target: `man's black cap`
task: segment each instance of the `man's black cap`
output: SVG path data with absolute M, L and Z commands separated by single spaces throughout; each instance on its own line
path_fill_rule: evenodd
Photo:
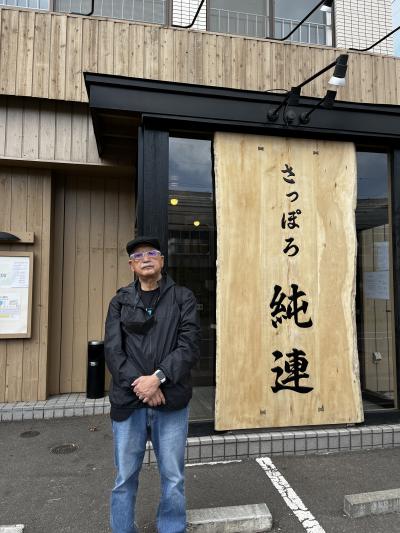
M 128 242 L 126 246 L 126 248 L 128 255 L 131 255 L 134 251 L 139 245 L 147 244 L 152 246 L 156 249 L 160 251 L 161 251 L 160 243 L 159 239 L 153 236 L 141 236 Z

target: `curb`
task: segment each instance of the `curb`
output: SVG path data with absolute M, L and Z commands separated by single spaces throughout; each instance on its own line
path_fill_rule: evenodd
M 188 532 L 205 533 L 235 533 L 239 532 L 248 533 L 254 533 L 268 531 L 272 530 L 272 517 L 270 511 L 265 503 L 256 504 L 199 509 L 187 511 L 187 526 Z
M 350 518 L 356 518 L 370 515 L 383 514 L 397 512 L 400 510 L 400 489 L 390 489 L 392 490 L 387 490 L 348 495 L 344 496 L 344 511 Z

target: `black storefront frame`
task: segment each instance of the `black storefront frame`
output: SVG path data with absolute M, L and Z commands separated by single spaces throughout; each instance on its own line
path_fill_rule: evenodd
M 384 150 L 390 154 L 391 172 L 390 176 L 392 231 L 394 327 L 395 338 L 400 340 L 400 106 L 337 102 L 334 110 L 316 109 L 311 125 L 302 126 L 298 123 L 288 124 L 282 118 L 270 123 L 266 118 L 266 110 L 281 103 L 282 95 L 202 86 L 104 75 L 85 74 L 85 78 L 98 146 L 102 147 L 114 134 L 103 130 L 107 123 L 107 112 L 127 114 L 140 122 L 138 129 L 137 196 L 137 231 L 142 234 L 155 233 L 159 235 L 164 249 L 168 248 L 168 192 L 169 132 L 186 133 L 188 137 L 195 134 L 211 135 L 217 131 L 224 131 L 343 141 L 350 141 L 372 150 Z M 399 407 L 381 412 L 365 413 L 365 422 L 400 421 L 400 411 Z M 397 403 L 400 399 L 400 342 L 395 342 Z M 313 108 L 319 99 L 302 97 L 296 111 L 298 115 Z

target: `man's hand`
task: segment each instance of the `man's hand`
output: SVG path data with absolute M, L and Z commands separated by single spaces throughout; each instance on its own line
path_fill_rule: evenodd
M 138 378 L 131 384 L 133 391 L 138 397 L 141 400 L 145 403 L 149 402 L 150 398 L 152 398 L 159 389 L 160 382 L 156 375 L 150 375 L 148 376 L 141 376 Z
M 156 392 L 148 401 L 144 400 L 143 399 L 144 403 L 148 403 L 149 407 L 154 407 L 163 404 L 165 404 L 165 398 L 161 390 L 159 388 Z

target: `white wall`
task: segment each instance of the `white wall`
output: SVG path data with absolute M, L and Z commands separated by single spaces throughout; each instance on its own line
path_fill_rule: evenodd
M 368 47 L 391 31 L 392 27 L 392 9 L 391 0 L 335 0 L 335 17 L 336 39 L 336 47 L 345 48 L 353 47 L 362 49 Z M 378 46 L 371 50 L 372 52 L 393 55 L 393 38 L 388 38 Z

